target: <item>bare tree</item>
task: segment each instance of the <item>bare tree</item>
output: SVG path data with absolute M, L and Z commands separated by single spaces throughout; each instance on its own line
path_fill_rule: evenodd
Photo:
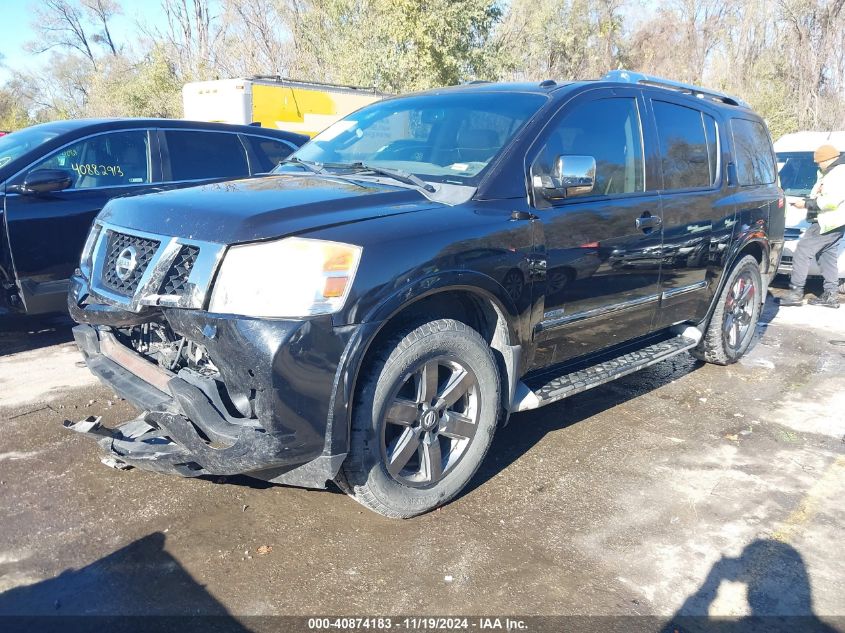
M 253 0 L 249 3 L 238 0 L 224 0 L 221 19 L 224 25 L 223 29 L 225 33 L 218 58 L 220 67 L 224 74 L 231 76 L 238 76 L 260 74 L 286 74 L 289 70 L 292 47 L 292 35 L 282 11 L 283 7 L 278 0 Z
M 101 31 L 93 36 L 93 39 L 106 47 L 113 57 L 119 55 L 119 48 L 116 44 L 112 36 L 109 24 L 113 17 L 121 13 L 121 7 L 113 0 L 82 0 L 82 5 L 86 10 L 92 20 L 97 24 Z
M 778 8 L 787 27 L 786 35 L 788 43 L 785 47 L 794 61 L 791 77 L 795 83 L 798 103 L 799 123 L 804 128 L 816 127 L 832 118 L 826 110 L 830 107 L 830 96 L 838 94 L 841 98 L 844 80 L 841 73 L 842 47 L 845 40 L 842 33 L 845 29 L 844 0 L 777 0 Z M 840 73 L 832 73 L 837 65 Z
M 82 54 L 90 63 L 93 68 L 97 69 L 97 63 L 88 32 L 84 23 L 84 14 L 80 6 L 67 0 L 43 0 L 42 4 L 36 8 L 36 18 L 33 25 L 40 38 L 29 46 L 35 52 L 40 53 L 56 48 L 72 49 Z
M 167 26 L 165 32 L 157 31 L 152 34 L 154 41 L 159 45 L 163 44 L 172 53 L 177 64 L 179 75 L 187 79 L 206 78 L 215 74 L 217 62 L 216 55 L 216 47 L 225 35 L 225 26 L 217 16 L 213 16 L 211 8 L 212 4 L 210 0 L 160 0 Z

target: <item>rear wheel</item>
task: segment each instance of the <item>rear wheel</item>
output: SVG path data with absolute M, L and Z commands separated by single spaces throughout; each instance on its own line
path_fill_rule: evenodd
M 748 349 L 754 336 L 761 309 L 761 296 L 762 283 L 758 262 L 751 256 L 744 256 L 731 271 L 719 297 L 717 305 L 701 341 L 692 352 L 695 357 L 710 363 L 724 365 L 736 362 Z
M 428 511 L 447 502 L 461 490 L 476 471 L 489 447 L 498 421 L 500 406 L 500 387 L 497 367 L 489 347 L 477 332 L 463 323 L 448 318 L 427 323 L 395 338 L 384 346 L 381 354 L 366 369 L 354 408 L 349 456 L 343 466 L 344 490 L 366 507 L 389 517 L 406 518 Z

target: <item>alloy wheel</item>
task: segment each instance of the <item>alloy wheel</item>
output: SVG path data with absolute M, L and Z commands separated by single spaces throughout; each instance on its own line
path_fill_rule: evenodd
M 723 334 L 726 345 L 734 350 L 739 350 L 744 343 L 753 325 L 756 296 L 756 289 L 751 273 L 747 271 L 743 271 L 734 282 L 726 301 Z
M 480 408 L 479 388 L 476 376 L 470 369 L 455 358 L 441 356 L 425 361 L 409 373 L 395 391 L 382 423 L 382 457 L 387 471 L 395 480 L 412 487 L 430 487 L 447 475 L 458 463 L 475 436 Z

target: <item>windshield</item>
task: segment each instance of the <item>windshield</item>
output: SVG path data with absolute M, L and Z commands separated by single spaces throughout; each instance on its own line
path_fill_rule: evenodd
M 543 95 L 520 93 L 456 92 L 442 95 L 421 95 L 388 100 L 368 106 L 335 123 L 293 154 L 296 159 L 320 164 L 329 169 L 363 164 L 368 166 L 399 170 L 418 176 L 424 180 L 474 186 L 485 168 L 522 126 L 547 101 Z M 293 170 L 294 165 L 282 165 L 277 171 Z
M 817 179 L 818 169 L 813 159 L 813 152 L 782 152 L 777 155 L 780 184 L 785 193 L 792 196 L 808 196 Z
M 0 137 L 0 167 L 2 167 L 42 144 L 51 140 L 58 136 L 63 131 L 54 127 L 34 126 L 35 127 L 26 128 Z

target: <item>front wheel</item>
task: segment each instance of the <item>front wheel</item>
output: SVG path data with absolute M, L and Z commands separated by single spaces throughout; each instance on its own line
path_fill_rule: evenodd
M 744 256 L 732 269 L 719 297 L 715 310 L 700 343 L 692 352 L 696 358 L 715 364 L 726 365 L 736 362 L 748 349 L 753 339 L 761 309 L 761 295 L 762 284 L 758 262 L 751 256 Z
M 382 353 L 363 370 L 362 385 L 354 404 L 350 453 L 342 469 L 342 488 L 364 506 L 388 517 L 407 518 L 426 512 L 449 501 L 466 485 L 479 466 L 491 443 L 500 413 L 500 380 L 495 360 L 488 345 L 476 331 L 463 323 L 448 318 L 427 323 L 394 338 L 382 348 Z

